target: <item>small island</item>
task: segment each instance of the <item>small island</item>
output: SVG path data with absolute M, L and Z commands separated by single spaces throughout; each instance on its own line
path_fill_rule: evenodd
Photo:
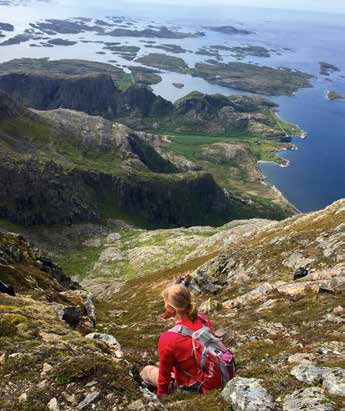
M 77 44 L 77 42 L 75 41 L 65 40 L 67 39 L 55 38 L 57 39 L 52 39 L 47 41 L 48 44 L 59 46 L 71 46 Z
M 197 63 L 191 71 L 193 76 L 200 77 L 211 83 L 227 87 L 268 95 L 291 95 L 296 92 L 299 88 L 311 87 L 310 79 L 314 76 L 303 72 L 286 68 L 275 68 L 239 62 L 222 63 L 213 61 L 213 64 L 201 63 Z
M 205 34 L 201 32 L 191 33 L 185 33 L 171 30 L 164 26 L 163 26 L 156 30 L 148 28 L 140 30 L 135 30 L 123 28 L 117 28 L 104 34 L 115 37 L 131 37 L 154 38 L 177 39 L 179 39 L 198 37 L 204 36 Z
M 333 65 L 329 63 L 324 62 L 320 62 L 320 74 L 325 76 L 329 76 L 335 72 L 341 71 L 340 70 L 340 69 L 334 65 Z
M 236 54 L 235 55 L 234 57 L 239 57 L 241 58 L 249 56 L 258 57 L 267 57 L 267 58 L 271 56 L 270 51 L 264 47 L 258 46 L 249 46 L 245 47 L 233 47 L 229 49 Z
M 179 45 L 171 44 L 161 44 L 155 45 L 149 44 L 144 47 L 148 48 L 161 49 L 168 52 L 177 54 L 181 53 L 185 53 L 188 51 Z
M 184 60 L 181 58 L 167 55 L 158 53 L 153 53 L 146 55 L 135 60 L 136 62 L 152 67 L 169 71 L 177 72 L 182 73 L 189 73 L 190 69 Z
M 88 24 L 89 20 L 82 19 L 78 18 L 79 19 L 64 19 L 66 20 L 58 19 L 47 19 L 43 22 L 34 23 L 30 23 L 31 27 L 47 34 L 57 33 L 62 34 L 77 34 L 85 32 L 92 31 L 100 33 L 104 33 L 104 27 L 96 25 L 94 26 Z
M 242 34 L 246 35 L 253 34 L 253 32 L 243 29 L 239 29 L 233 26 L 219 26 L 217 27 L 206 27 L 206 29 L 217 32 L 231 35 L 238 34 Z
M 335 91 L 328 90 L 326 94 L 326 98 L 329 100 L 345 100 L 345 95 L 339 93 Z
M 14 31 L 14 26 L 12 24 L 0 22 L 0 31 L 6 31 L 10 32 Z
M 175 82 L 171 84 L 176 88 L 180 89 L 184 88 L 184 84 L 182 83 Z
M 15 45 L 32 40 L 35 37 L 31 35 L 25 33 L 23 34 L 19 34 L 0 43 L 0 46 L 6 46 Z
M 140 48 L 136 46 L 118 45 L 120 43 L 116 43 L 110 44 L 112 43 L 106 43 L 106 45 L 103 50 L 108 50 L 112 52 L 112 54 L 115 54 L 120 56 L 120 57 L 129 61 L 131 61 L 135 59 Z
M 195 52 L 195 54 L 204 56 L 208 56 L 216 58 L 217 60 L 221 60 L 221 57 L 218 51 L 219 50 L 212 50 L 214 49 L 209 50 L 204 46 L 200 48 Z

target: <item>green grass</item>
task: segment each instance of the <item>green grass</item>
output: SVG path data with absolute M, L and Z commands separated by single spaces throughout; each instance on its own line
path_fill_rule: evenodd
M 59 253 L 55 258 L 56 262 L 63 267 L 64 271 L 70 276 L 79 276 L 82 278 L 84 278 L 92 268 L 94 264 L 98 259 L 102 250 L 101 248 L 85 247 L 77 249 L 69 250 L 63 253 Z
M 256 166 L 252 165 L 250 170 L 243 166 L 243 164 L 232 161 L 220 162 L 213 158 L 207 158 L 202 151 L 205 146 L 217 143 L 240 144 L 245 144 L 255 156 L 256 160 L 269 161 L 273 161 L 279 164 L 283 164 L 284 160 L 275 152 L 284 149 L 287 145 L 281 142 L 270 140 L 266 140 L 260 137 L 244 133 L 239 133 L 228 136 L 206 136 L 170 133 L 163 133 L 171 137 L 171 142 L 166 149 L 180 155 L 184 156 L 212 174 L 217 182 L 220 186 L 240 195 L 250 192 L 258 197 L 265 199 L 270 199 L 270 188 L 263 186 L 260 181 L 261 180 L 259 172 L 255 170 Z
M 192 160 L 197 157 L 201 147 L 207 145 L 217 143 L 239 144 L 242 143 L 248 144 L 254 153 L 258 160 L 273 161 L 280 162 L 282 161 L 278 155 L 274 154 L 275 151 L 278 151 L 286 147 L 287 144 L 276 141 L 265 140 L 259 136 L 251 135 L 245 132 L 226 136 L 208 136 L 188 134 L 180 134 L 168 132 L 162 132 L 161 134 L 170 136 L 172 140 L 170 147 L 171 150 Z
M 135 79 L 132 73 L 125 73 L 121 78 L 121 79 L 115 82 L 116 87 L 121 91 L 125 91 L 136 83 Z

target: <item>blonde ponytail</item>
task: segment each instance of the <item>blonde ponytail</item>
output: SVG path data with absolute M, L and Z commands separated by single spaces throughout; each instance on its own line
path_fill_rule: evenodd
M 196 304 L 192 301 L 191 294 L 188 288 L 179 284 L 177 284 L 172 286 L 168 287 L 163 291 L 162 295 L 164 299 L 169 305 L 175 309 L 178 314 L 186 316 L 193 322 L 197 319 L 198 313 Z
M 189 319 L 193 322 L 196 321 L 197 317 L 198 317 L 198 313 L 197 306 L 195 302 L 191 302 L 190 307 L 190 309 L 188 315 Z

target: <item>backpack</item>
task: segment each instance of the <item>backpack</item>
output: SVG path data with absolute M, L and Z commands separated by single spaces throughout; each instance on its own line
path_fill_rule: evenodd
M 202 321 L 203 325 L 201 328 L 194 332 L 187 327 L 182 325 L 177 325 L 169 330 L 182 336 L 187 336 L 192 338 L 193 354 L 197 364 L 198 373 L 195 383 L 200 384 L 199 392 L 204 393 L 212 389 L 224 388 L 228 381 L 234 378 L 236 369 L 234 356 L 225 346 L 220 338 L 214 336 L 203 318 L 200 315 L 198 318 Z M 190 374 L 183 370 L 180 370 L 188 376 L 192 377 Z

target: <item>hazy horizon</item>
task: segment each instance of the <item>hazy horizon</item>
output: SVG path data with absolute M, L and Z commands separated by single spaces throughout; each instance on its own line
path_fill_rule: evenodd
M 278 2 L 273 0 L 203 0 L 201 3 L 200 0 L 188 0 L 188 7 L 199 7 L 203 8 L 222 7 L 238 7 L 261 8 L 266 8 L 288 10 L 319 12 L 336 13 L 345 13 L 345 2 L 342 0 L 331 0 L 326 3 L 322 0 L 305 0 L 302 2 L 299 0 L 282 0 Z M 154 5 L 171 7 L 172 6 L 179 6 L 186 7 L 186 2 L 183 0 L 149 0 L 151 1 L 143 0 L 121 0 L 116 4 L 120 5 L 125 4 L 136 6 Z

